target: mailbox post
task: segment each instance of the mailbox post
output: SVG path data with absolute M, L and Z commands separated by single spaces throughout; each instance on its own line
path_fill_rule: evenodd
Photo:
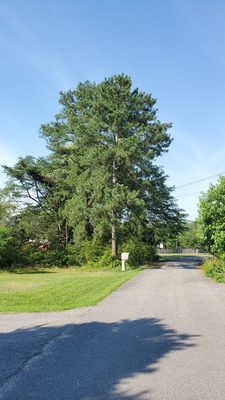
M 126 263 L 125 265 L 126 259 L 127 261 L 129 257 L 129 253 L 125 252 L 123 252 L 122 254 L 121 252 L 122 267 L 122 271 L 125 272 L 126 270 Z

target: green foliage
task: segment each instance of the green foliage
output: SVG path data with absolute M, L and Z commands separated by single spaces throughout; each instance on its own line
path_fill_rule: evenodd
M 17 265 L 20 266 L 32 266 L 44 264 L 43 260 L 43 256 L 41 252 L 38 249 L 37 245 L 28 242 L 26 243 L 21 244 L 20 249 L 19 248 L 20 256 Z
M 171 236 L 171 235 L 165 239 L 164 243 L 165 243 L 166 248 L 193 248 L 191 249 L 203 248 L 203 245 L 201 237 L 200 227 L 198 221 L 191 221 L 184 223 L 181 232 L 180 232 L 176 235 Z
M 12 186 L 7 186 L 3 189 L 0 189 L 0 226 L 6 226 L 11 224 L 11 221 L 16 211 L 16 207 L 15 200 L 14 202 L 11 193 L 12 195 Z
M 89 262 L 94 264 L 103 254 L 104 250 L 104 247 L 98 243 L 90 240 L 88 241 L 86 240 L 79 244 L 75 243 L 70 243 L 66 246 L 67 256 L 67 263 L 68 265 L 77 266 L 83 266 L 87 264 Z
M 157 257 L 155 247 L 151 246 L 150 245 L 149 243 L 145 243 L 137 240 L 131 239 L 126 242 L 128 243 L 123 244 L 121 248 L 121 252 L 129 252 L 129 257 L 128 264 L 132 267 L 143 265 L 150 261 L 156 260 Z
M 112 257 L 111 251 L 110 249 L 106 249 L 101 256 L 98 257 L 95 261 L 91 261 L 91 259 L 88 259 L 86 264 L 85 265 L 85 269 L 92 269 L 111 270 L 120 270 L 121 268 L 121 260 L 117 258 Z
M 75 90 L 61 93 L 59 101 L 61 109 L 52 122 L 41 126 L 41 136 L 46 140 L 50 153 L 47 157 L 35 158 L 31 156 L 20 158 L 14 167 L 4 167 L 11 180 L 14 197 L 23 202 L 23 206 L 15 223 L 15 234 L 22 250 L 28 253 L 26 259 L 33 263 L 55 264 L 60 261 L 67 265 L 83 265 L 88 262 L 102 265 L 115 263 L 119 252 L 128 242 L 132 247 L 131 264 L 144 263 L 154 255 L 154 246 L 165 233 L 175 234 L 180 231 L 185 216 L 178 207 L 172 195 L 172 189 L 167 186 L 164 171 L 156 163 L 156 158 L 167 151 L 172 139 L 168 133 L 171 124 L 159 121 L 156 108 L 156 100 L 150 95 L 132 87 L 132 80 L 123 74 L 111 77 L 98 84 L 88 82 L 80 83 Z M 45 252 L 40 252 L 39 247 L 43 243 L 49 244 Z M 37 247 L 32 249 L 27 244 L 32 239 Z M 111 240 L 111 257 L 107 256 Z M 134 238 L 138 244 L 133 243 Z
M 23 206 L 17 221 L 19 230 L 20 228 L 29 239 L 35 238 L 38 240 L 47 240 L 62 244 L 66 244 L 69 240 L 69 231 L 66 218 L 63 213 L 63 209 L 65 201 L 70 194 L 64 182 L 64 173 L 67 166 L 67 162 L 64 157 L 56 159 L 55 157 L 51 156 L 44 158 L 35 159 L 34 157 L 28 156 L 24 158 L 20 158 L 14 167 L 10 167 L 4 166 L 5 171 L 9 176 L 12 189 L 12 194 L 16 200 L 22 202 Z
M 225 283 L 225 260 L 223 260 L 216 258 L 212 258 L 214 259 L 209 259 L 205 261 L 202 267 L 206 275 L 211 278 L 218 282 Z
M 4 267 L 6 268 L 11 266 L 15 260 L 17 256 L 17 251 L 15 239 L 13 235 L 13 231 L 11 228 L 1 227 L 0 228 L 0 267 Z
M 82 251 L 82 246 L 80 246 L 77 244 L 72 243 L 68 243 L 66 247 L 67 252 L 66 263 L 63 265 L 76 266 L 80 267 L 86 264 L 86 259 Z
M 98 243 L 94 243 L 91 241 L 87 242 L 84 242 L 81 247 L 78 248 L 74 245 L 68 243 L 67 250 L 67 255 L 68 265 L 81 266 L 85 266 L 86 268 L 101 269 L 121 268 L 121 258 L 119 257 L 115 259 L 112 256 L 110 248 L 105 248 Z M 145 243 L 136 241 L 130 239 L 119 248 L 119 254 L 124 251 L 126 251 L 130 253 L 129 259 L 129 263 L 128 263 L 131 268 L 146 264 L 147 262 L 156 259 L 156 254 L 155 247 L 149 245 L 149 243 Z
M 42 263 L 40 264 L 43 264 L 47 266 L 56 266 L 60 267 L 68 265 L 68 261 L 67 252 L 65 246 L 61 245 L 58 245 L 53 248 L 47 249 L 46 250 L 42 252 Z
M 197 222 L 198 221 L 189 221 L 191 222 L 187 222 L 183 232 L 179 234 L 178 238 L 179 240 L 180 247 L 185 248 L 193 248 L 193 249 L 197 248 L 201 248 L 201 243 L 199 231 L 199 226 Z
M 224 257 L 225 251 L 225 177 L 220 177 L 218 184 L 214 185 L 211 185 L 207 193 L 202 195 L 200 199 L 199 210 L 199 223 L 203 242 L 209 252 L 222 258 Z
M 51 266 L 65 266 L 68 264 L 68 260 L 66 248 L 63 246 L 57 245 L 56 247 L 50 248 L 45 247 L 45 245 L 41 245 L 38 243 L 30 243 L 28 242 L 24 244 L 19 248 L 19 254 L 20 256 L 16 264 L 19 266 L 44 266 L 48 267 Z
M 68 174 L 66 181 L 73 194 L 66 202 L 64 212 L 73 230 L 75 243 L 80 243 L 85 240 L 95 240 L 107 243 L 111 235 L 112 228 L 117 232 L 117 244 L 121 244 L 120 230 L 125 223 L 130 237 L 138 234 L 140 230 L 149 230 L 154 231 L 157 224 L 162 229 L 169 225 L 174 227 L 180 224 L 181 215 L 174 202 L 170 190 L 165 183 L 166 178 L 162 170 L 154 164 L 154 159 L 167 150 L 171 140 L 167 132 L 170 124 L 161 123 L 157 118 L 155 106 L 156 100 L 149 95 L 132 88 L 131 78 L 123 75 L 118 75 L 105 80 L 98 85 L 87 82 L 78 85 L 77 90 L 61 93 L 60 102 L 63 107 L 53 123 L 41 126 L 41 135 L 47 140 L 48 146 L 55 155 L 67 153 L 69 159 L 68 166 Z

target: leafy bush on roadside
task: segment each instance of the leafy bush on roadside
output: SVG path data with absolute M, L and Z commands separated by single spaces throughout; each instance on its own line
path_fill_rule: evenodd
M 203 269 L 206 276 L 210 277 L 216 281 L 219 282 L 224 282 L 225 284 L 225 261 L 221 259 L 215 258 L 207 260 L 203 263 Z
M 146 243 L 141 242 L 137 241 L 129 240 L 125 245 L 121 246 L 121 252 L 129 252 L 129 260 L 128 262 L 131 267 L 134 267 L 139 266 L 145 264 L 150 261 L 155 260 L 157 259 L 156 250 L 154 247 Z
M 94 261 L 87 261 L 86 265 L 85 263 L 85 268 L 92 269 L 101 269 L 105 270 L 119 268 L 121 267 L 121 260 L 118 258 L 114 259 L 113 257 L 112 259 L 111 251 L 108 249 L 106 249 L 102 255 L 97 259 Z
M 118 249 L 119 256 L 115 259 L 112 258 L 110 248 L 104 248 L 101 244 L 85 241 L 83 245 L 78 247 L 74 244 L 67 244 L 67 265 L 80 266 L 84 267 L 88 269 L 102 269 L 121 268 L 121 260 L 120 256 L 121 252 L 129 252 L 130 254 L 128 264 L 130 268 L 135 267 L 146 264 L 149 260 L 150 261 L 157 258 L 155 248 L 146 243 L 138 242 L 130 240 L 125 244 Z
M 15 238 L 14 238 L 12 229 L 10 228 L 4 227 L 0 227 L 0 267 L 2 267 L 6 268 L 11 266 L 16 259 L 17 257 L 17 251 Z
M 66 265 L 75 266 L 82 266 L 87 264 L 88 263 L 94 263 L 98 261 L 104 253 L 104 247 L 102 247 L 99 243 L 95 243 L 91 241 L 85 241 L 81 244 L 83 245 L 78 245 L 75 243 L 69 243 L 66 247 L 67 260 Z
M 63 267 L 67 266 L 82 267 L 89 269 L 110 269 L 121 268 L 121 252 L 129 252 L 130 254 L 127 265 L 131 268 L 135 268 L 144 264 L 156 258 L 156 253 L 154 247 L 146 243 L 130 240 L 119 247 L 117 259 L 112 258 L 110 247 L 107 247 L 97 242 L 89 241 L 85 241 L 79 246 L 71 242 L 65 246 L 61 245 L 53 246 L 49 246 L 47 242 L 44 244 L 39 241 L 19 242 L 12 234 L 12 230 L 8 228 L 0 228 L 0 266 L 5 268 L 13 266 L 22 267 L 40 267 L 38 266 L 49 267 L 54 266 Z
M 16 265 L 21 266 L 30 267 L 41 266 L 45 267 L 54 266 L 63 266 L 67 265 L 67 255 L 66 250 L 64 246 L 59 246 L 52 248 L 41 248 L 40 243 L 28 243 L 28 242 L 21 245 L 19 249 L 19 256 Z

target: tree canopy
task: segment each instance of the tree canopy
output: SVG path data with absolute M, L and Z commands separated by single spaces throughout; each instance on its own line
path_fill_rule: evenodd
M 130 241 L 144 245 L 150 249 L 162 238 L 166 231 L 177 233 L 182 229 L 184 214 L 177 206 L 172 194 L 172 189 L 167 186 L 165 172 L 156 163 L 156 159 L 167 151 L 172 140 L 168 132 L 172 124 L 160 122 L 157 116 L 156 101 L 151 95 L 133 88 L 131 79 L 124 75 L 115 75 L 98 84 L 88 82 L 80 83 L 75 90 L 60 93 L 59 101 L 61 108 L 53 121 L 41 126 L 40 135 L 45 139 L 50 152 L 48 156 L 36 159 L 31 156 L 20 158 L 14 167 L 5 166 L 5 170 L 13 183 L 15 195 L 25 201 L 25 208 L 22 209 L 18 224 L 25 234 L 26 238 L 38 236 L 39 240 L 47 240 L 50 246 L 66 246 L 78 253 L 87 244 L 98 248 L 98 254 L 111 243 L 111 256 L 116 259 L 118 251 L 130 245 Z
M 210 185 L 209 191 L 201 196 L 199 206 L 199 222 L 201 229 L 202 239 L 204 244 L 209 252 L 216 255 L 220 256 L 224 255 L 225 251 L 225 177 L 221 176 L 218 183 L 214 185 Z

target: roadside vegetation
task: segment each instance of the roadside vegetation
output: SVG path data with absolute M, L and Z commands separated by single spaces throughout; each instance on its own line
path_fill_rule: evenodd
M 173 249 L 175 253 L 176 252 L 183 248 L 188 249 L 202 249 L 203 244 L 199 225 L 198 220 L 194 220 L 196 221 L 186 221 L 183 225 L 183 229 L 179 232 L 176 234 L 168 235 L 164 241 L 164 246 L 168 249 Z
M 158 158 L 168 151 L 172 139 L 169 133 L 172 124 L 158 120 L 156 102 L 152 95 L 133 87 L 132 81 L 128 76 L 121 74 L 106 79 L 98 84 L 89 82 L 79 83 L 75 89 L 60 93 L 58 114 L 50 122 L 40 126 L 40 137 L 45 140 L 48 153 L 41 157 L 36 158 L 31 155 L 20 157 L 14 166 L 3 165 L 8 181 L 0 191 L 0 268 L 5 269 L 0 274 L 0 311 L 5 312 L 34 311 L 50 311 L 92 305 L 138 273 L 139 266 L 157 258 L 156 249 L 159 242 L 166 237 L 177 234 L 184 229 L 185 213 L 178 207 L 173 195 L 173 188 L 167 186 L 167 176 L 157 162 Z M 121 252 L 130 252 L 129 264 L 132 269 L 121 274 Z
M 13 272 L 5 271 L 0 271 L 0 312 L 41 312 L 58 311 L 87 306 L 92 306 L 96 304 L 106 296 L 126 282 L 137 274 L 139 270 L 129 270 L 125 273 L 120 272 L 118 269 L 105 271 L 97 270 L 91 272 L 87 270 L 81 270 L 73 268 L 62 269 L 56 268 L 46 269 L 18 270 Z
M 59 112 L 52 121 L 41 126 L 40 135 L 45 140 L 49 155 L 37 158 L 30 155 L 20 157 L 14 166 L 3 166 L 9 182 L 0 192 L 0 267 L 53 266 L 71 266 L 80 267 L 86 265 L 95 268 L 115 267 L 120 261 L 120 252 L 130 252 L 129 263 L 135 267 L 155 258 L 157 245 L 163 238 L 175 235 L 183 229 L 185 217 L 183 211 L 179 209 L 173 196 L 173 188 L 168 187 L 166 182 L 167 176 L 157 162 L 158 158 L 168 151 L 172 139 L 169 133 L 171 124 L 158 120 L 156 102 L 152 95 L 133 87 L 132 81 L 128 76 L 121 74 L 106 79 L 98 84 L 89 82 L 80 83 L 75 89 L 60 93 L 59 102 Z
M 225 262 L 222 260 L 218 258 L 211 258 L 213 259 L 208 259 L 203 263 L 202 268 L 206 276 L 207 276 L 218 282 L 223 283 L 225 283 Z
M 200 197 L 198 222 L 201 234 L 201 238 L 203 245 L 213 257 L 205 261 L 203 265 L 203 269 L 206 275 L 218 282 L 225 282 L 225 177 L 221 176 L 217 184 L 213 185 L 211 184 L 208 191 Z
M 182 232 L 178 233 L 177 235 L 169 236 L 164 243 L 166 248 L 172 250 L 173 254 L 160 255 L 160 258 L 164 260 L 170 260 L 184 256 L 185 258 L 186 254 L 174 254 L 180 248 L 191 248 L 197 252 L 192 254 L 203 258 L 207 257 L 201 266 L 206 275 L 218 282 L 225 282 L 225 177 L 221 176 L 216 184 L 210 185 L 208 190 L 206 193 L 202 193 L 199 200 L 199 213 L 196 221 L 186 223 Z M 208 254 L 201 254 L 201 249 L 205 251 Z

